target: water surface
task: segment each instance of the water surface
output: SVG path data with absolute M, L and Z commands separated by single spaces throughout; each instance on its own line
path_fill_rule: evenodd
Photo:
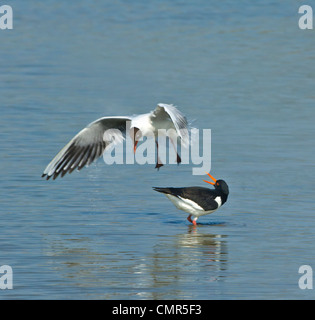
M 1 178 L 1 201 L 0 265 L 11 265 L 14 275 L 13 290 L 0 290 L 0 299 L 314 299 L 314 291 L 298 289 L 298 266 L 305 264 L 315 267 L 314 172 L 315 99 L 314 80 L 315 31 L 298 29 L 298 2 L 251 1 L 164 1 L 145 3 L 138 1 L 86 1 L 64 2 L 7 1 L 14 9 L 14 29 L 0 32 Z M 182 186 L 203 185 L 202 176 L 192 176 L 192 165 L 164 166 L 158 173 L 153 166 L 129 165 L 106 166 L 101 159 L 90 167 L 55 181 L 41 180 L 42 171 L 58 150 L 89 122 L 106 115 L 128 115 L 150 111 L 160 102 L 174 103 L 192 120 L 195 127 L 212 129 L 212 174 L 227 181 L 231 190 L 227 203 L 216 213 L 199 219 L 200 224 L 195 229 L 186 220 L 186 213 L 177 210 L 168 199 L 152 190 L 152 186 Z

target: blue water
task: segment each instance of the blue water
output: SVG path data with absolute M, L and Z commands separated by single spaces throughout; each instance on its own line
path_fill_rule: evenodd
M 298 267 L 305 264 L 315 267 L 314 171 L 315 99 L 315 31 L 298 29 L 300 1 L 148 1 L 8 1 L 14 11 L 14 30 L 0 30 L 0 78 L 1 138 L 0 142 L 1 202 L 0 265 L 11 265 L 13 272 L 13 290 L 0 290 L 0 299 L 315 299 L 314 290 L 300 290 Z M 230 195 L 226 204 L 213 214 L 199 219 L 200 224 L 194 229 L 186 220 L 186 213 L 177 210 L 168 199 L 152 190 L 152 186 L 181 186 L 204 185 L 202 176 L 192 176 L 192 165 L 168 165 L 156 172 L 153 165 L 127 165 L 107 166 L 101 159 L 89 167 L 54 181 L 43 180 L 40 175 L 54 155 L 84 126 L 101 116 L 138 114 L 153 110 L 158 102 L 174 103 L 199 129 L 212 128 L 212 161 L 211 174 L 229 183 Z

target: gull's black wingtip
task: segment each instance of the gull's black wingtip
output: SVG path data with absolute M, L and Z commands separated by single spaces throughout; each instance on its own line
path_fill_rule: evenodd
M 46 179 L 47 180 L 48 180 L 52 177 L 46 174 L 44 172 L 41 177 Z

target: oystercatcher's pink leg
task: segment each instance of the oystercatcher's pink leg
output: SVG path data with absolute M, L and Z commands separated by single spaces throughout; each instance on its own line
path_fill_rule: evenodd
M 193 224 L 195 226 L 197 225 L 197 221 L 196 223 L 197 217 L 196 220 L 192 220 L 191 217 L 193 215 L 189 215 L 187 218 L 187 220 Z

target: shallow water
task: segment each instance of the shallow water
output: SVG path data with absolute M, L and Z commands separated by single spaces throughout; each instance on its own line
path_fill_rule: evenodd
M 13 270 L 13 290 L 0 290 L 0 299 L 314 299 L 314 291 L 298 289 L 298 267 L 305 264 L 315 267 L 314 172 L 314 127 L 315 31 L 298 29 L 298 2 L 275 3 L 271 1 L 226 1 L 222 3 L 199 0 L 192 3 L 181 1 L 161 1 L 143 5 L 141 1 L 94 1 L 92 5 L 86 1 L 77 1 L 73 4 L 53 1 L 10 1 L 14 11 L 14 30 L 0 30 L 1 52 L 0 58 L 1 152 L 1 201 L 0 265 L 10 265 Z M 168 165 L 156 172 L 153 165 L 128 165 L 106 166 L 101 159 L 88 168 L 55 181 L 45 181 L 40 177 L 44 168 L 61 147 L 89 122 L 106 115 L 125 115 L 148 112 L 159 102 L 174 103 L 193 121 L 193 127 L 212 129 L 212 174 L 227 181 L 230 188 L 229 200 L 217 212 L 199 219 L 200 224 L 194 229 L 186 220 L 187 214 L 177 210 L 167 198 L 152 190 L 152 186 L 181 186 L 204 185 L 202 176 L 192 176 L 192 165 Z

